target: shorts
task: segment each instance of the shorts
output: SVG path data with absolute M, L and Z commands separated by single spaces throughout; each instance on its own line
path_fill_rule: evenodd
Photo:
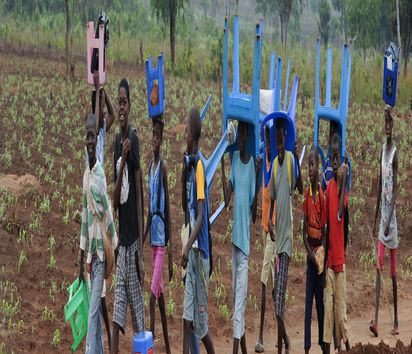
M 115 297 L 113 318 L 113 322 L 117 323 L 123 333 L 125 332 L 127 304 L 130 306 L 132 321 L 134 332 L 138 333 L 144 330 L 144 305 L 143 294 L 136 266 L 136 256 L 138 253 L 138 243 L 136 240 L 130 247 L 119 246 L 116 267 L 116 276 Z
M 383 265 L 384 251 L 386 246 L 379 240 L 378 239 L 377 252 L 377 268 L 382 272 Z M 390 253 L 390 268 L 391 278 L 396 277 L 397 271 L 396 263 L 396 259 L 397 249 L 395 248 L 393 249 L 389 249 Z
M 276 316 L 283 320 L 284 318 L 285 307 L 286 297 L 287 281 L 289 260 L 289 256 L 283 252 L 278 255 L 277 271 L 275 273 L 275 281 L 274 292 L 275 308 Z
M 276 243 L 271 240 L 269 233 L 263 232 L 263 236 L 265 237 L 265 244 L 264 257 L 262 266 L 261 277 L 261 281 L 267 288 L 269 281 L 270 281 L 273 288 L 274 282 L 274 271 L 275 263 L 276 247 Z
M 324 343 L 331 343 L 333 334 L 333 329 L 335 324 L 337 343 L 340 344 L 342 339 L 345 343 L 348 339 L 347 319 L 346 312 L 346 276 L 345 265 L 343 271 L 336 273 L 329 267 L 326 271 L 326 287 L 324 293 Z
M 156 299 L 159 299 L 160 295 L 164 293 L 163 284 L 163 267 L 164 263 L 165 247 L 159 246 L 152 246 L 152 261 L 153 273 L 151 285 L 151 290 Z
M 208 331 L 208 297 L 209 269 L 209 259 L 204 257 L 201 251 L 192 248 L 189 252 L 189 257 L 187 269 L 184 294 L 183 313 L 183 319 L 184 319 L 193 323 L 194 332 L 197 338 L 201 339 L 207 335 Z

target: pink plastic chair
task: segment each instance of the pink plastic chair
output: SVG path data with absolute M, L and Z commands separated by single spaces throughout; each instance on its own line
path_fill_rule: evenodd
M 104 86 L 105 80 L 105 73 L 104 50 L 104 26 L 103 24 L 99 26 L 99 38 L 95 39 L 94 22 L 90 21 L 87 25 L 87 76 L 88 84 L 94 85 L 93 78 L 93 73 L 91 70 L 91 64 L 93 53 L 93 49 L 98 49 L 99 67 L 99 84 Z

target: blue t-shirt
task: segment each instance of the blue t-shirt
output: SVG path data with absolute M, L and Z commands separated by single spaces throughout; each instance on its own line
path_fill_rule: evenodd
M 160 171 L 161 167 L 160 159 L 156 167 L 153 160 L 150 168 L 148 181 L 149 201 L 150 212 L 152 216 L 151 223 L 151 246 L 160 246 L 164 247 L 166 245 L 165 238 L 165 226 L 164 222 L 165 216 L 165 194 L 164 190 L 163 181 L 160 181 L 161 184 L 160 189 L 160 205 L 158 211 L 158 205 L 159 175 L 161 175 Z
M 244 254 L 248 256 L 250 252 L 250 230 L 251 208 L 255 192 L 256 177 L 255 166 L 253 157 L 252 156 L 246 164 L 242 162 L 239 150 L 233 153 L 230 178 L 233 189 L 234 197 L 234 216 L 232 232 L 232 243 L 241 250 Z

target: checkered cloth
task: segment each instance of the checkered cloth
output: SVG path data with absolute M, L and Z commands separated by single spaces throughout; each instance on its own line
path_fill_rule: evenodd
M 275 283 L 274 292 L 275 308 L 276 316 L 283 320 L 284 319 L 285 303 L 285 298 L 287 286 L 288 267 L 289 263 L 289 256 L 285 253 L 279 253 L 278 256 L 277 269 L 275 273 Z
M 137 240 L 129 247 L 119 246 L 116 268 L 116 277 L 115 298 L 113 320 L 115 322 L 119 325 L 123 333 L 125 332 L 127 304 L 130 306 L 132 321 L 134 332 L 139 332 L 144 331 L 144 307 L 143 294 L 136 267 L 136 259 L 138 248 L 138 242 Z

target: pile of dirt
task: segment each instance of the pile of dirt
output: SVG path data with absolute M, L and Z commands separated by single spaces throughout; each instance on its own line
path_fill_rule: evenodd
M 382 341 L 377 345 L 367 344 L 361 344 L 359 343 L 354 346 L 350 351 L 345 353 L 352 354 L 408 354 L 412 353 L 412 343 L 408 346 L 404 346 L 403 341 L 398 340 L 395 348 L 391 348 L 390 346 L 386 344 Z
M 0 185 L 13 194 L 17 196 L 25 195 L 27 191 L 34 189 L 35 191 L 40 192 L 40 184 L 33 175 L 27 174 L 20 176 L 10 174 L 3 176 L 0 180 Z

